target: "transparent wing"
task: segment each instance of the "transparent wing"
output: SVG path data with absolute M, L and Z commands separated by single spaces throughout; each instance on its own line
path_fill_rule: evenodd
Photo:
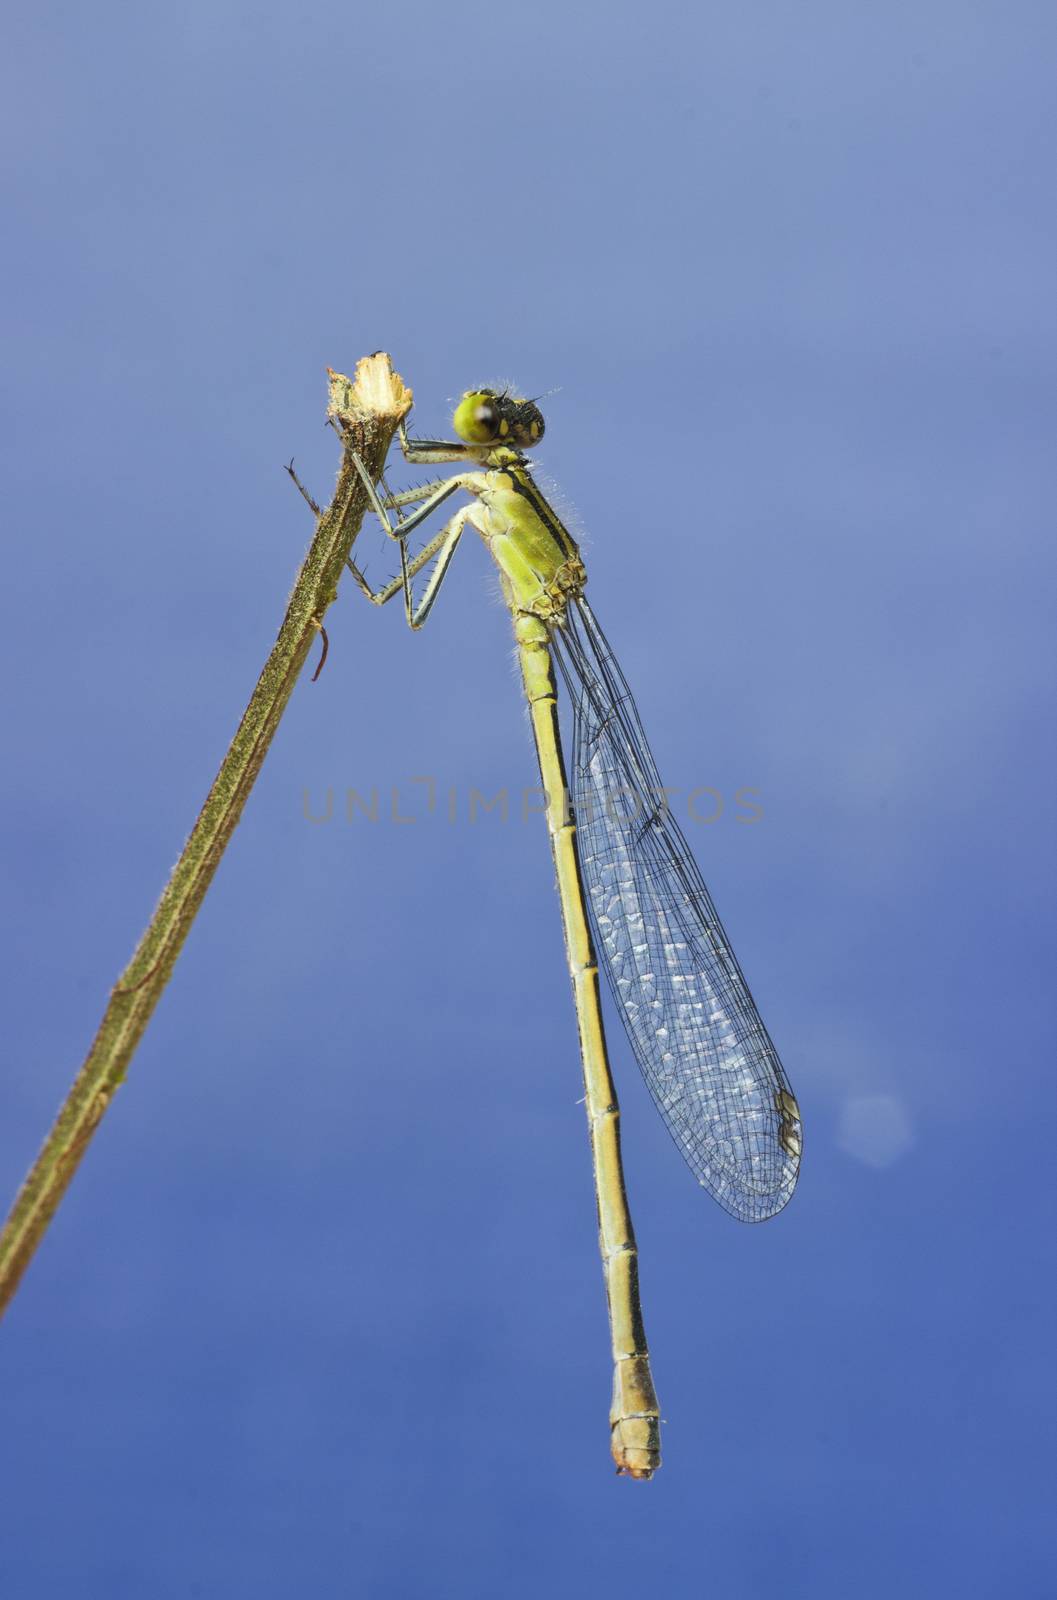
M 801 1140 L 800 1112 L 779 1058 L 758 1011 L 689 846 L 664 801 L 660 779 L 626 681 L 589 606 L 581 598 L 569 605 L 565 622 L 551 631 L 554 653 L 571 698 L 573 717 L 571 796 L 589 908 L 599 956 L 648 1087 L 672 1135 L 698 1180 L 728 1212 L 742 1221 L 761 1221 L 779 1211 L 790 1198 L 798 1175 Z

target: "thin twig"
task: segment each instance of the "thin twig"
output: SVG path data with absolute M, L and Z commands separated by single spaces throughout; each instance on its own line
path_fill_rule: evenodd
M 277 639 L 214 782 L 152 918 L 130 962 L 113 989 L 93 1043 L 35 1163 L 19 1193 L 0 1237 L 0 1313 L 10 1300 L 118 1086 L 151 1017 L 242 811 L 326 610 L 335 597 L 338 582 L 368 504 L 366 490 L 352 458 L 356 452 L 379 477 L 397 424 L 410 408 L 412 396 L 392 369 L 389 357 L 381 351 L 359 362 L 354 381 L 331 371 L 328 417 L 344 446 L 334 499 L 318 517 L 316 532 L 299 574 Z
M 322 672 L 329 653 L 329 640 L 326 628 L 321 621 L 316 620 L 315 625 L 321 635 L 322 647 L 318 663 L 311 679 L 313 683 L 317 682 Z

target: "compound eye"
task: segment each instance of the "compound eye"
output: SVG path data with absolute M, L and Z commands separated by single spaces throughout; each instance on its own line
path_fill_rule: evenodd
M 486 389 L 468 391 L 463 394 L 453 414 L 453 425 L 459 438 L 475 446 L 487 446 L 493 444 L 497 436 L 501 409 L 493 392 Z

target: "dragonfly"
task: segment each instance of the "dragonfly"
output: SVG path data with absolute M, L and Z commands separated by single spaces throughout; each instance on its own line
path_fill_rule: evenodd
M 347 563 L 362 594 L 379 607 L 402 594 L 407 622 L 414 631 L 426 624 L 467 525 L 479 534 L 499 569 L 502 592 L 510 611 L 538 759 L 578 1028 L 614 1369 L 609 1440 L 617 1472 L 634 1479 L 650 1479 L 661 1463 L 660 1416 L 640 1302 L 638 1256 L 623 1173 L 618 1106 L 601 1010 L 599 972 L 604 973 L 639 1067 L 666 1126 L 697 1180 L 735 1219 L 765 1221 L 787 1204 L 798 1178 L 802 1138 L 800 1109 L 692 852 L 672 813 L 630 689 L 584 593 L 588 575 L 577 543 L 536 482 L 529 452 L 544 436 L 544 419 L 537 403 L 506 390 L 479 388 L 464 392 L 453 412 L 454 440 L 410 438 L 402 421 L 399 442 L 406 462 L 423 465 L 459 463 L 460 471 L 393 494 L 355 458 L 375 516 L 399 547 L 400 575 L 376 590 L 350 556 Z M 468 498 L 413 556 L 408 537 L 454 495 Z M 560 679 L 571 707 L 571 782 L 564 758 L 558 701 Z M 416 598 L 415 579 L 427 569 L 421 594 Z

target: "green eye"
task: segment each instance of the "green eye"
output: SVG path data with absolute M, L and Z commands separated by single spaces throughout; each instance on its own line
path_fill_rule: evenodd
M 497 411 L 494 395 L 487 391 L 466 391 L 460 400 L 453 417 L 454 428 L 460 438 L 472 444 L 485 445 L 495 441 L 497 426 Z

